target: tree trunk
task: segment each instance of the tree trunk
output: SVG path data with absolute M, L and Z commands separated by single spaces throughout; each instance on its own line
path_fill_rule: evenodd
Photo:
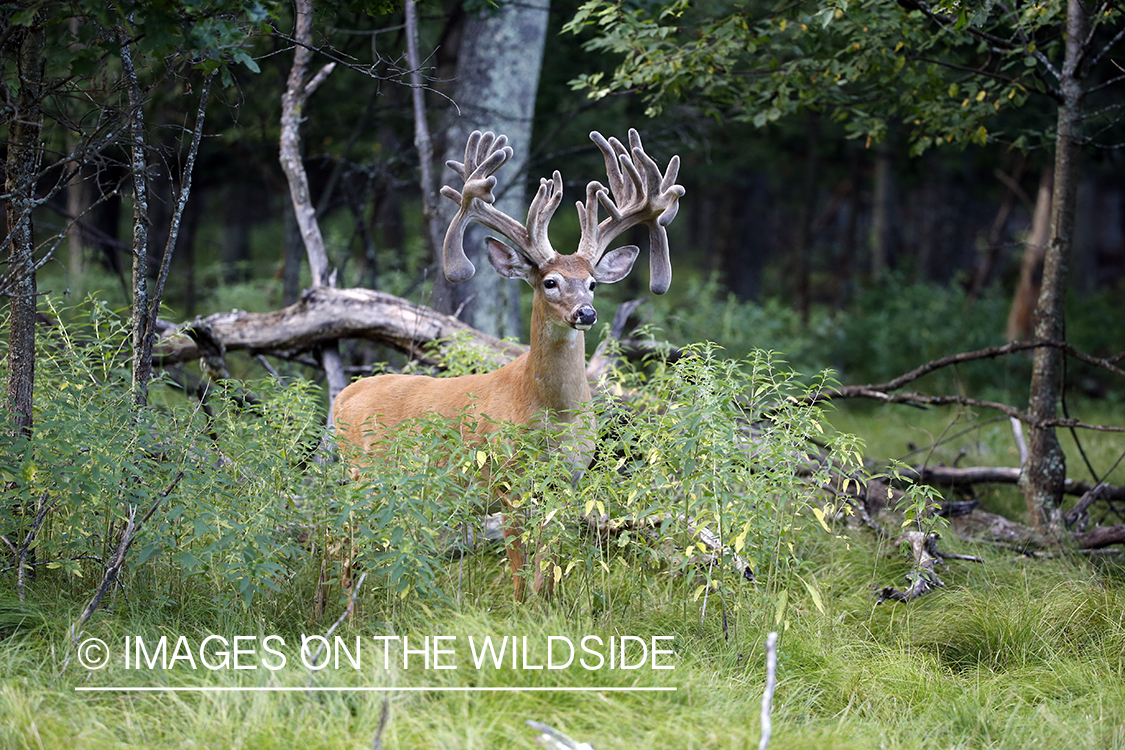
M 1065 340 L 1065 303 L 1068 263 L 1072 242 L 1078 180 L 1078 164 L 1081 133 L 1083 89 L 1080 74 L 1083 44 L 1088 35 L 1088 15 L 1080 0 L 1068 0 L 1065 58 L 1059 84 L 1063 102 L 1059 105 L 1050 237 L 1045 257 L 1042 283 L 1036 310 L 1035 333 L 1038 339 Z M 1060 528 L 1061 502 L 1066 472 L 1065 456 L 1053 428 L 1030 425 L 1028 439 L 1028 459 L 1020 476 L 1020 486 L 1025 498 L 1031 523 L 1051 531 Z M 1057 347 L 1040 347 L 1034 354 L 1028 413 L 1034 420 L 1054 419 L 1062 390 L 1064 352 Z
M 256 197 L 248 184 L 232 184 L 227 190 L 223 220 L 223 238 L 220 252 L 221 272 L 223 283 L 230 285 L 249 281 L 251 277 L 250 273 L 251 239 L 252 221 L 246 206 Z
M 313 9 L 311 0 L 298 0 L 295 9 L 295 26 L 294 37 L 298 42 L 282 103 L 280 146 L 280 161 L 288 182 L 293 206 L 310 265 L 313 286 L 329 285 L 329 265 L 324 242 L 315 214 L 306 172 L 303 165 L 300 143 L 300 126 L 308 99 L 319 84 L 334 66 L 327 66 L 311 80 L 308 73 L 313 54 L 311 50 Z
M 468 135 L 477 128 L 507 135 L 515 156 L 502 178 L 495 207 L 514 218 L 526 215 L 526 168 L 530 148 L 534 108 L 549 17 L 549 0 L 504 1 L 499 8 L 468 16 L 462 37 L 454 98 L 460 113 L 455 112 L 446 132 L 446 159 L 462 161 Z M 442 312 L 455 313 L 463 308 L 462 318 L 474 327 L 500 337 L 520 336 L 519 287 L 491 271 L 484 257 L 485 228 L 475 224 L 465 234 L 464 248 L 478 270 L 472 280 L 454 286 L 439 273 L 435 280 L 435 307 Z M 443 225 L 448 225 L 457 208 L 449 201 L 442 201 Z
M 433 146 L 427 116 L 423 78 L 421 74 L 421 58 L 418 47 L 418 24 L 416 0 L 406 0 L 405 7 L 406 36 L 414 123 L 414 144 L 419 156 L 423 214 L 423 240 L 432 258 L 440 259 L 442 242 L 441 214 L 436 181 L 433 174 Z
M 76 170 L 66 190 L 66 202 L 68 227 L 67 232 L 68 260 L 66 268 L 68 280 L 66 286 L 75 299 L 81 300 L 83 296 L 84 260 L 84 240 L 79 217 L 83 216 L 90 203 L 86 170 Z M 68 133 L 68 152 L 73 145 L 74 137 Z
M 1024 154 L 1017 154 L 1011 176 L 997 170 L 997 174 L 1008 187 L 989 232 L 987 249 L 979 253 L 972 280 L 968 287 L 967 297 L 971 302 L 976 300 L 992 278 L 994 271 L 1003 251 L 1006 226 L 1018 195 L 1022 194 L 1019 184 L 1022 178 L 1027 159 Z
M 33 422 L 33 403 L 35 360 L 35 323 L 37 292 L 34 265 L 34 242 L 32 216 L 34 193 L 42 152 L 40 146 L 44 66 L 44 32 L 39 15 L 22 33 L 17 61 L 18 89 L 9 118 L 6 167 L 7 227 L 9 231 L 8 274 L 10 281 L 10 332 L 8 356 L 7 406 L 12 416 L 15 430 L 30 438 Z
M 893 169 L 891 149 L 888 144 L 884 143 L 877 146 L 876 155 L 872 215 L 870 235 L 871 261 L 871 281 L 878 284 L 884 280 L 889 260 Z
M 331 63 L 310 79 L 308 74 L 311 58 L 313 8 L 311 0 L 297 0 L 295 10 L 296 19 L 294 37 L 298 42 L 282 103 L 280 146 L 280 161 L 288 182 L 294 211 L 309 261 L 313 287 L 335 286 L 335 273 L 329 273 L 328 257 L 311 198 L 306 171 L 303 165 L 300 146 L 300 125 L 305 105 L 313 92 L 332 70 L 335 64 Z M 328 387 L 328 425 L 333 424 L 333 410 L 336 396 L 347 384 L 338 344 L 334 342 L 324 346 L 319 352 Z
M 1034 331 L 1032 311 L 1038 297 L 1039 283 L 1036 277 L 1042 267 L 1050 235 L 1050 225 L 1053 185 L 1053 170 L 1048 167 L 1042 173 L 1032 220 L 1032 226 L 1026 241 L 1018 280 L 1006 326 L 1006 338 L 1010 341 L 1020 341 L 1032 339 Z
M 301 288 L 300 278 L 303 249 L 301 233 L 291 199 L 283 207 L 284 235 L 283 284 L 283 304 L 287 306 L 296 303 L 300 296 Z
M 810 249 L 813 219 L 816 207 L 817 183 L 819 176 L 819 120 L 816 113 L 809 113 L 807 120 L 807 134 L 804 183 L 802 201 L 798 216 L 794 239 L 794 295 L 803 324 L 807 325 L 810 317 L 811 301 L 810 276 Z
M 151 361 L 146 362 L 143 356 L 150 299 L 148 289 L 148 264 L 149 224 L 147 194 L 147 172 L 144 144 L 143 100 L 132 57 L 131 39 L 124 38 L 121 49 L 122 66 L 125 74 L 129 105 L 129 142 L 133 188 L 133 228 L 132 309 L 131 318 L 132 340 L 132 382 L 134 405 L 139 408 L 147 405 L 147 386 L 151 373 Z
M 90 202 L 90 194 L 87 170 L 79 169 L 74 174 L 66 190 L 67 211 L 69 224 L 67 233 L 68 255 L 67 273 L 68 277 L 68 290 L 77 299 L 83 299 L 84 253 L 84 240 L 78 218 L 83 216 Z M 78 37 L 79 19 L 75 17 L 69 20 L 69 31 L 74 37 Z M 68 132 L 66 136 L 69 154 L 76 140 L 74 133 Z

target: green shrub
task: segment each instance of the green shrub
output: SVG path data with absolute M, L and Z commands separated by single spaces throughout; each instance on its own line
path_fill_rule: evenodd
M 800 314 L 781 298 L 771 297 L 759 302 L 739 300 L 733 293 L 723 293 L 716 278 L 712 276 L 706 279 L 691 278 L 682 295 L 675 299 L 656 301 L 650 323 L 675 344 L 705 341 L 713 342 L 722 347 L 729 357 L 737 359 L 749 356 L 756 350 L 777 351 L 797 372 L 816 373 L 832 365 L 832 356 L 842 342 L 839 315 L 816 310 L 807 324 L 802 321 Z
M 544 545 L 562 552 L 544 571 L 568 597 L 594 611 L 615 596 L 622 576 L 636 580 L 656 573 L 674 599 L 720 597 L 733 612 L 765 595 L 780 619 L 789 600 L 785 580 L 802 565 L 807 511 L 823 504 L 818 488 L 828 479 L 810 458 L 809 445 L 826 434 L 824 414 L 797 401 L 827 385 L 823 375 L 806 384 L 762 350 L 740 361 L 725 359 L 713 345 L 692 346 L 675 364 L 655 359 L 641 368 L 616 370 L 601 383 L 595 403 L 598 454 L 580 482 L 572 486 L 573 465 L 566 454 L 549 448 L 556 436 L 550 430 L 498 424 L 490 439 L 479 444 L 464 440 L 468 425 L 429 417 L 403 425 L 364 482 L 343 482 L 343 465 L 323 462 L 323 416 L 317 388 L 304 380 L 285 386 L 271 379 L 214 385 L 203 409 L 158 379 L 151 388 L 151 406 L 137 411 L 130 402 L 127 321 L 102 303 L 90 301 L 78 310 L 53 311 L 59 324 L 40 343 L 34 436 L 26 442 L 4 430 L 0 474 L 5 485 L 0 524 L 11 539 L 29 538 L 37 508 L 48 508 L 44 525 L 33 533 L 36 562 L 89 592 L 95 589 L 128 521 L 156 508 L 129 553 L 124 579 L 145 584 L 159 605 L 176 606 L 195 576 L 220 608 L 236 598 L 247 607 L 266 591 L 278 592 L 304 570 L 318 570 L 319 586 L 332 583 L 348 548 L 354 548 L 373 589 L 393 608 L 406 598 L 449 599 L 493 587 L 484 579 L 462 580 L 463 563 L 449 564 L 450 548 L 478 522 L 499 491 L 517 492 L 528 550 Z M 746 587 L 732 563 L 737 554 L 766 585 Z M 793 596 L 819 596 L 811 578 Z M 585 531 L 575 532 L 575 519 L 594 518 Z M 713 533 L 718 545 L 703 544 L 704 533 Z M 452 355 L 460 367 L 473 358 Z
M 931 284 L 894 282 L 884 287 L 867 289 L 858 296 L 842 322 L 842 336 L 832 359 L 850 383 L 878 383 L 907 372 L 929 361 L 957 353 L 1004 344 L 1004 323 L 1009 302 L 997 294 L 987 294 L 970 304 L 960 285 L 938 286 Z M 959 384 L 978 394 L 985 388 L 1026 388 L 1028 368 L 1018 356 L 997 360 L 984 360 L 945 369 L 914 386 L 949 393 L 956 392 Z
M 324 429 L 315 386 L 301 381 L 285 388 L 270 380 L 245 384 L 258 403 L 249 407 L 243 388 L 221 387 L 208 396 L 208 415 L 196 404 L 167 394 L 164 382 L 154 382 L 150 401 L 165 404 L 136 410 L 131 399 L 127 319 L 93 299 L 77 310 L 53 310 L 57 324 L 38 340 L 34 435 L 27 441 L 7 429 L 0 430 L 0 525 L 8 539 L 32 539 L 36 565 L 96 584 L 117 548 L 128 518 L 141 519 L 153 506 L 158 509 L 137 535 L 127 560 L 130 573 L 159 570 L 167 602 L 173 602 L 186 576 L 201 575 L 212 579 L 219 591 L 236 591 L 246 605 L 264 588 L 276 589 L 294 560 L 309 554 L 296 532 L 317 523 L 316 489 L 323 486 L 334 472 L 309 461 Z M 35 514 L 44 509 L 42 528 L 35 529 Z
M 825 438 L 824 415 L 797 400 L 826 386 L 824 375 L 808 386 L 760 350 L 742 362 L 721 358 L 715 347 L 693 347 L 673 365 L 659 359 L 640 369 L 616 369 L 599 387 L 604 395 L 593 402 L 598 428 L 594 461 L 572 488 L 573 467 L 566 454 L 547 448 L 554 438 L 552 431 L 500 424 L 484 443 L 474 444 L 461 438 L 472 427 L 455 421 L 427 418 L 404 423 L 384 443 L 386 451 L 350 491 L 351 535 L 359 541 L 365 568 L 401 596 L 412 590 L 452 593 L 436 581 L 449 573 L 434 560 L 448 554 L 451 540 L 478 525 L 477 517 L 499 491 L 518 492 L 526 547 L 559 549 L 562 553 L 542 569 L 562 589 L 594 611 L 621 581 L 614 571 L 625 568 L 634 581 L 664 571 L 666 581 L 689 581 L 685 597 L 728 596 L 723 604 L 734 611 L 755 600 L 733 564 L 736 554 L 768 585 L 760 591 L 776 606 L 790 572 L 800 569 L 810 509 L 824 505 L 818 489 L 828 478 L 809 456 L 811 441 Z M 860 456 L 845 435 L 836 439 L 857 464 Z M 718 550 L 703 544 L 704 528 L 718 537 Z M 811 580 L 794 596 L 819 596 Z M 600 532 L 574 533 L 574 520 L 587 518 L 584 528 Z M 453 588 L 462 596 L 460 579 Z

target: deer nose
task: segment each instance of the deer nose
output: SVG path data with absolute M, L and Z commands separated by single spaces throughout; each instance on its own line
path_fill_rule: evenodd
M 597 321 L 597 312 L 591 305 L 583 305 L 574 312 L 575 320 L 574 325 L 576 328 L 587 329 L 593 326 Z

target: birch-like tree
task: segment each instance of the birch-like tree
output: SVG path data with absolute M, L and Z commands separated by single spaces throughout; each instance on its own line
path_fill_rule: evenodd
M 530 154 L 534 109 L 548 24 L 549 0 L 500 0 L 496 6 L 473 13 L 466 19 L 457 59 L 456 78 L 452 96 L 456 107 L 450 110 L 444 130 L 445 151 L 443 160 L 463 161 L 463 146 L 473 129 L 507 135 L 515 154 Z M 480 273 L 468 282 L 450 285 L 439 273 L 435 281 L 435 308 L 446 313 L 460 312 L 461 319 L 476 328 L 499 337 L 519 337 L 522 332 L 519 317 L 519 288 L 493 272 Z M 496 208 L 515 217 L 526 212 L 525 188 L 527 181 L 527 161 L 512 168 L 497 196 Z M 475 225 L 466 233 L 465 248 L 475 265 L 485 268 L 484 241 L 486 230 Z M 447 226 L 458 208 L 451 201 L 439 199 L 440 226 Z M 440 181 L 453 175 L 443 167 L 436 176 Z

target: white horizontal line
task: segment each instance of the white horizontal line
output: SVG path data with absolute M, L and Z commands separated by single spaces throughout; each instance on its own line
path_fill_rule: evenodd
M 290 686 L 249 686 L 245 687 L 225 686 L 208 687 L 202 686 L 175 687 L 171 686 L 108 686 L 104 687 L 76 686 L 74 691 L 91 692 L 655 692 L 678 691 L 677 687 L 477 687 L 389 687 L 357 686 L 353 687 L 327 686 L 296 687 Z

